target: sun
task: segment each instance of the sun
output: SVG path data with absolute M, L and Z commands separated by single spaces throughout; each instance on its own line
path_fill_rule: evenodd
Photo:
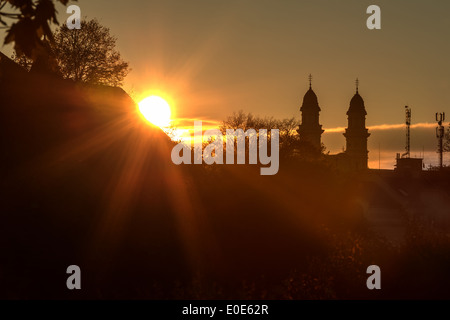
M 169 126 L 171 121 L 171 109 L 168 103 L 162 98 L 158 96 L 149 96 L 141 101 L 138 105 L 139 105 L 139 110 L 146 120 L 159 127 L 164 128 Z

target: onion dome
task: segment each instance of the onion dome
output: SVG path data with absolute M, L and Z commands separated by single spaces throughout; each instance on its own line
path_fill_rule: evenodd
M 350 113 L 355 114 L 362 114 L 367 115 L 367 113 L 365 109 L 364 101 L 357 91 L 357 93 L 353 96 L 353 97 L 350 102 L 350 106 L 348 110 L 347 115 Z
M 304 96 L 302 105 L 300 109 L 300 111 L 316 111 L 314 112 L 321 111 L 321 110 L 319 106 L 317 97 L 315 93 L 312 89 L 312 83 L 311 85 L 312 80 L 312 76 L 310 74 L 309 76 L 309 89 Z
M 367 112 L 366 112 L 363 98 L 360 96 L 358 91 L 359 87 L 359 81 L 360 80 L 356 79 L 356 92 L 350 102 L 350 106 L 348 110 L 347 115 L 350 114 L 360 114 L 367 115 Z

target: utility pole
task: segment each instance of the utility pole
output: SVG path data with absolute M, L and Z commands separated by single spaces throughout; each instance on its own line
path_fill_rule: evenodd
M 436 113 L 436 120 L 438 124 L 438 127 L 436 127 L 436 136 L 438 139 L 438 144 L 439 162 L 439 166 L 442 171 L 443 165 L 443 146 L 444 130 L 444 126 L 442 125 L 445 120 L 445 113 Z

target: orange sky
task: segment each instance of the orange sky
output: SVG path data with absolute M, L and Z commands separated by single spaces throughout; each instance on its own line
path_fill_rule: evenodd
M 446 111 L 449 115 L 450 87 L 450 43 L 447 39 L 450 28 L 449 1 L 398 0 L 394 1 L 380 0 L 309 1 L 239 0 L 216 1 L 206 0 L 117 1 L 97 0 L 93 1 L 79 0 L 83 16 L 99 19 L 118 39 L 117 46 L 125 60 L 129 61 L 133 70 L 126 80 L 125 89 L 137 99 L 156 93 L 169 100 L 173 108 L 173 115 L 178 118 L 217 121 L 240 109 L 260 115 L 281 118 L 295 116 L 300 117 L 299 109 L 302 98 L 308 87 L 307 74 L 313 73 L 313 88 L 318 96 L 321 109 L 320 121 L 324 128 L 346 127 L 346 109 L 355 90 L 355 77 L 360 79 L 360 92 L 366 103 L 368 127 L 373 128 L 369 143 L 371 159 L 381 143 L 382 150 L 404 152 L 404 130 L 400 127 L 388 127 L 382 135 L 381 125 L 401 125 L 404 121 L 404 107 L 407 103 L 413 109 L 413 123 L 427 123 L 433 127 L 435 113 Z M 412 140 L 412 148 L 421 152 L 422 147 L 431 152 L 435 147 L 434 129 L 428 127 L 415 130 L 416 140 Z M 372 4 L 380 5 L 382 12 L 382 30 L 371 30 L 366 29 L 366 8 Z M 342 134 L 325 133 L 324 140 L 329 150 L 338 152 L 345 143 Z M 60 21 L 64 21 L 67 16 L 63 7 L 58 5 Z M 3 46 L 2 52 L 11 52 L 11 46 Z

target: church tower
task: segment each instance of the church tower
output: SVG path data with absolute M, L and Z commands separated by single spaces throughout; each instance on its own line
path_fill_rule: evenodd
M 356 83 L 356 93 L 350 101 L 350 106 L 347 113 L 348 117 L 348 126 L 344 134 L 346 141 L 346 150 L 345 152 L 347 156 L 349 168 L 357 170 L 366 169 L 368 168 L 368 156 L 367 141 L 370 134 L 365 125 L 365 120 L 367 113 L 365 109 L 364 101 L 358 91 L 359 82 L 357 78 Z
M 319 123 L 319 113 L 321 110 L 319 106 L 317 97 L 312 88 L 312 77 L 310 74 L 309 79 L 309 89 L 304 96 L 302 105 L 300 109 L 302 118 L 302 122 L 297 131 L 299 134 L 301 143 L 306 143 L 310 145 L 315 151 L 320 152 L 321 150 L 321 135 L 324 131 Z

